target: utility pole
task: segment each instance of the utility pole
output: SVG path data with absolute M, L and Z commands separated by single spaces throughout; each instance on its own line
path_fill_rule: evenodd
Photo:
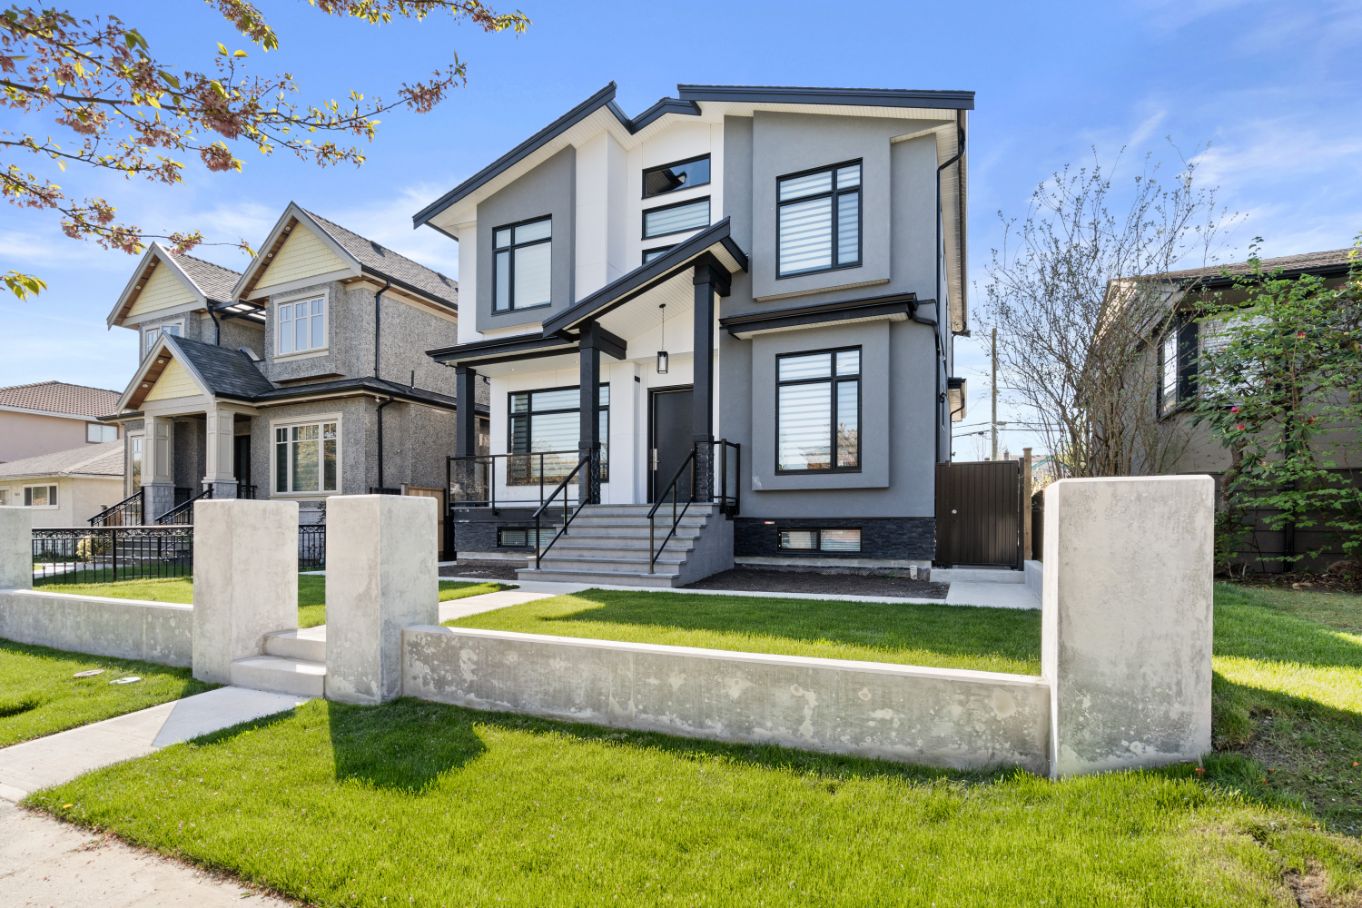
M 991 460 L 997 461 L 998 457 L 997 387 L 998 356 L 997 347 L 997 330 L 995 326 L 991 332 L 991 422 Z

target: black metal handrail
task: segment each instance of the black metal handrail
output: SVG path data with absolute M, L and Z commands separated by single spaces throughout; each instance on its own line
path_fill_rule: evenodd
M 675 535 L 691 504 L 698 500 L 697 495 L 700 464 L 698 456 L 700 447 L 697 443 L 691 450 L 648 513 L 650 553 L 649 573 L 654 573 L 656 563 L 668 543 Z M 728 516 L 735 516 L 740 510 L 741 445 L 724 439 L 709 441 L 710 456 L 702 467 L 709 471 L 708 498 L 717 503 Z M 667 534 L 660 544 L 656 544 L 656 513 L 670 498 L 672 509 L 672 522 Z M 684 506 L 679 508 L 679 482 L 687 467 L 691 468 L 691 479 L 688 496 Z M 729 478 L 729 450 L 733 451 L 735 479 L 730 491 Z M 714 466 L 713 452 L 718 451 L 718 489 L 713 488 Z
M 123 526 L 141 525 L 144 506 L 144 489 L 140 489 L 121 501 L 99 512 L 88 520 L 90 527 Z
M 650 550 L 649 573 L 654 573 L 656 563 L 667 543 L 675 534 L 678 527 L 696 496 L 696 457 L 699 446 L 693 445 L 690 451 L 682 462 L 658 499 L 648 513 Z M 656 544 L 655 540 L 656 526 L 656 515 L 660 507 L 668 500 L 670 495 L 672 515 L 671 526 L 660 547 Z M 690 469 L 691 481 L 685 504 L 678 513 L 679 480 L 688 467 Z
M 540 568 L 543 557 L 562 536 L 567 534 L 570 524 L 586 505 L 598 496 L 599 475 L 595 467 L 599 451 L 593 450 L 581 458 L 571 472 L 558 484 L 545 502 L 533 514 L 535 529 L 535 561 L 536 569 Z M 561 491 L 562 494 L 563 523 L 547 546 L 541 546 L 542 517 L 550 508 Z M 569 497 L 565 490 L 585 467 L 589 470 L 589 494 L 580 495 L 576 507 L 570 509 Z
M 214 485 L 209 484 L 204 490 L 182 502 L 163 514 L 156 518 L 156 525 L 191 525 L 193 521 L 193 505 L 198 501 L 213 498 Z
M 538 487 L 537 503 L 541 508 L 547 501 L 546 458 L 580 457 L 579 452 L 574 450 L 518 453 L 484 454 L 447 458 L 447 482 L 450 506 L 485 507 L 496 508 L 500 505 L 516 504 L 527 505 L 536 502 L 535 498 L 518 498 L 497 500 L 497 463 L 503 461 L 507 487 Z M 512 477 L 512 468 L 524 464 L 524 477 Z M 460 475 L 456 480 L 455 465 L 461 466 Z M 549 463 L 549 470 L 558 464 Z M 472 486 L 471 490 L 459 486 Z M 481 470 L 482 475 L 475 475 Z

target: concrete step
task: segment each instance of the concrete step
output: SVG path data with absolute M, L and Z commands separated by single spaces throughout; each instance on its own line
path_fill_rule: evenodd
M 650 558 L 646 551 L 631 553 L 604 551 L 581 551 L 561 552 L 556 545 L 549 553 L 541 558 L 542 567 L 557 568 L 572 565 L 574 569 L 593 570 L 646 570 Z M 687 552 L 673 552 L 670 547 L 657 558 L 657 564 L 659 568 L 664 565 L 679 566 L 685 563 Z
M 231 664 L 230 675 L 231 683 L 236 686 L 308 697 L 320 697 L 324 696 L 326 664 L 309 660 L 266 655 L 237 659 Z
M 647 521 L 638 523 L 622 524 L 584 524 L 574 523 L 562 537 L 563 540 L 577 538 L 599 540 L 641 539 L 646 545 L 649 529 Z M 689 525 L 684 524 L 677 528 L 676 537 L 687 539 L 698 538 L 703 528 L 701 524 Z M 670 528 L 670 523 L 659 522 L 656 526 L 656 532 L 659 539 L 664 536 Z M 545 540 L 551 537 L 546 533 Z
M 600 537 L 579 535 L 574 533 L 560 538 L 554 545 L 552 552 L 564 551 L 595 551 L 608 550 L 617 552 L 646 553 L 650 551 L 649 539 L 646 532 L 639 536 Z M 668 540 L 665 547 L 665 551 L 689 551 L 698 537 L 697 533 L 684 536 L 677 535 Z M 659 529 L 656 538 L 656 544 L 660 547 L 667 534 Z
M 632 517 L 645 517 L 652 508 L 653 504 L 606 504 L 604 505 L 590 505 L 583 509 L 578 519 L 589 516 Z M 715 506 L 711 504 L 692 503 L 687 510 L 687 514 L 700 514 L 707 515 L 713 511 Z M 668 501 L 658 511 L 659 516 L 664 513 L 670 513 L 671 505 Z M 678 509 L 685 506 L 685 502 L 678 502 Z
M 606 516 L 592 517 L 582 516 L 573 521 L 568 530 L 569 534 L 581 528 L 601 529 L 618 528 L 641 529 L 646 532 L 649 523 L 645 516 L 630 518 L 619 516 Z M 678 521 L 678 528 L 699 530 L 709 522 L 709 516 L 688 514 Z M 664 530 L 673 526 L 670 515 L 658 514 L 654 526 Z
M 678 573 L 660 570 L 656 573 L 650 574 L 645 571 L 632 571 L 604 572 L 562 569 L 546 570 L 537 570 L 530 568 L 518 570 L 517 577 L 520 581 L 534 581 L 597 585 L 642 586 L 670 588 L 679 584 Z
M 292 629 L 273 633 L 266 636 L 263 650 L 267 655 L 312 661 L 325 664 L 326 658 L 326 645 L 325 626 L 302 629 Z

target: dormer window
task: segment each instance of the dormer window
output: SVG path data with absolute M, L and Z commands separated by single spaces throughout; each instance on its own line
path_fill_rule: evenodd
M 142 355 L 145 356 L 163 333 L 175 336 L 183 336 L 183 322 L 175 322 L 142 328 Z
M 544 217 L 496 228 L 493 232 L 493 307 L 495 312 L 506 312 L 548 305 L 551 300 L 551 262 L 552 232 L 551 217 Z
M 327 300 L 325 296 L 279 302 L 275 307 L 275 351 L 277 356 L 287 356 L 327 349 Z

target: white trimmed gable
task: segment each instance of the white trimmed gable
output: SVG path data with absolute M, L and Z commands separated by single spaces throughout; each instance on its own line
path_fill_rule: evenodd
M 354 270 L 354 263 L 339 256 L 316 230 L 304 221 L 297 221 L 291 232 L 262 271 L 253 288 L 256 293 L 265 293 L 272 289 L 299 281 L 337 272 Z

